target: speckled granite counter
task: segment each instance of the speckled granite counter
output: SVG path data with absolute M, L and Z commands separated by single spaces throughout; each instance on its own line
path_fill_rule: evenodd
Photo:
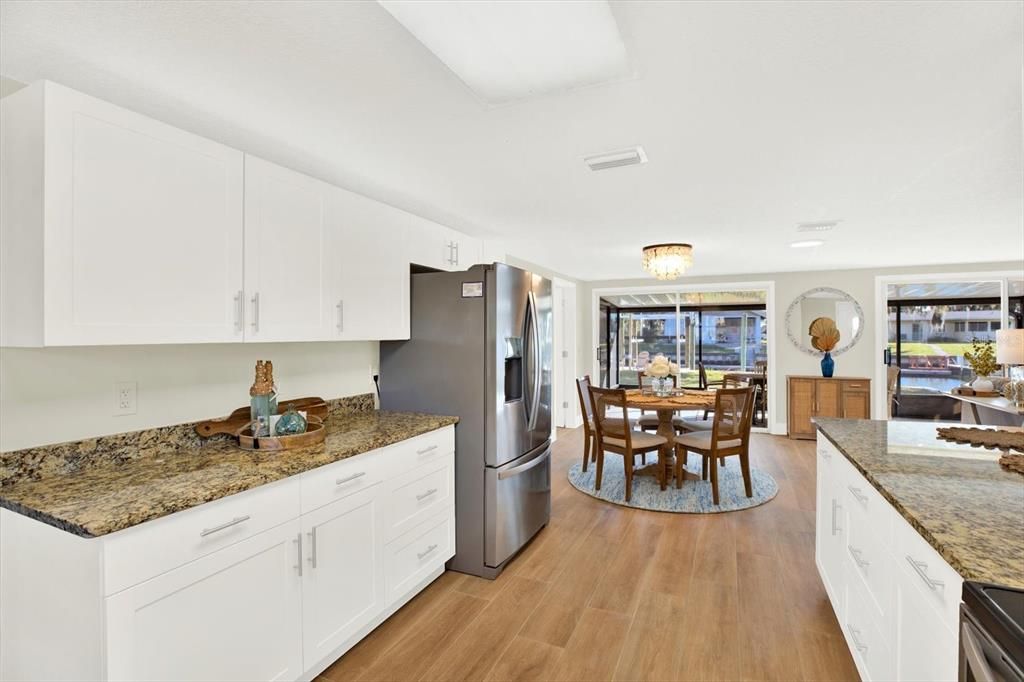
M 1024 476 L 1003 470 L 997 463 L 998 453 L 938 440 L 935 422 L 877 421 L 817 418 L 817 427 L 943 558 L 966 579 L 1024 588 Z
M 101 536 L 297 474 L 456 423 L 456 417 L 368 410 L 333 415 L 325 422 L 328 430 L 325 442 L 308 448 L 273 453 L 241 450 L 231 441 L 222 437 L 201 443 L 179 444 L 163 449 L 154 446 L 146 437 L 147 449 L 141 456 L 130 456 L 132 452 L 70 471 L 53 471 L 54 467 L 35 467 L 33 475 L 9 476 L 0 488 L 0 505 L 83 537 Z M 70 446 L 51 446 L 56 455 L 65 456 L 57 448 L 74 449 Z M 19 453 L 3 453 L 10 459 L 16 459 Z

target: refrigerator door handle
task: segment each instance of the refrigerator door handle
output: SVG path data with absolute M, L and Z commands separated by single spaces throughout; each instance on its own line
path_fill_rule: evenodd
M 530 350 L 532 357 L 533 374 L 531 387 L 531 397 L 527 429 L 531 432 L 535 430 L 539 409 L 542 375 L 540 364 L 541 360 L 540 335 L 536 299 L 532 290 L 528 294 L 528 312 L 532 338 Z
M 542 464 L 550 458 L 550 446 L 546 444 L 534 451 L 542 451 L 540 456 L 535 457 L 526 463 L 513 468 L 498 472 L 498 479 L 502 480 L 513 477 Z

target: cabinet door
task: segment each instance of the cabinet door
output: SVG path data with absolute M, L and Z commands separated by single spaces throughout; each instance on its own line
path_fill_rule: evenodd
M 846 516 L 840 487 L 834 477 L 827 469 L 819 466 L 818 475 L 818 483 L 816 531 L 817 555 L 819 571 L 833 605 L 837 618 L 841 620 L 844 616 L 845 604 L 845 566 L 843 551 L 845 546 Z
M 330 301 L 332 308 L 332 338 L 351 340 L 389 340 L 409 338 L 410 320 L 409 306 L 410 286 L 409 260 L 404 246 L 407 235 L 407 218 L 402 212 L 389 206 L 341 189 L 333 189 L 330 202 L 328 252 L 333 256 L 327 263 L 334 286 Z
M 815 416 L 828 417 L 841 417 L 841 386 L 839 380 L 827 379 L 815 380 Z
M 452 251 L 448 228 L 423 218 L 402 212 L 401 220 L 406 226 L 407 243 L 406 248 L 406 258 L 410 263 L 438 270 L 447 270 L 451 268 Z
M 108 677 L 112 680 L 293 680 L 302 674 L 302 642 L 299 520 L 293 520 L 107 598 L 106 606 L 108 631 L 107 642 Z
M 464 270 L 482 261 L 482 240 L 469 236 L 453 230 L 449 232 L 449 237 L 452 247 L 452 260 L 450 264 L 450 269 L 455 270 Z
M 384 609 L 383 526 L 380 492 L 382 486 L 378 485 L 303 516 L 303 531 L 306 542 L 305 572 L 303 588 L 303 634 L 305 660 L 310 667 L 322 659 L 382 613 Z
M 919 579 L 902 570 L 897 571 L 895 588 L 896 604 L 896 640 L 895 653 L 896 679 L 903 681 L 926 680 L 940 682 L 953 681 L 958 678 L 958 638 L 956 632 L 948 628 L 916 583 Z
M 788 381 L 788 390 L 789 396 L 788 411 L 789 433 L 790 437 L 813 437 L 815 429 L 810 419 L 814 416 L 815 380 L 806 378 L 796 378 L 790 377 Z
M 867 382 L 863 381 L 851 382 L 847 381 L 843 383 L 842 394 L 842 414 L 843 418 L 852 419 L 870 419 L 870 393 Z
M 239 309 L 242 284 L 243 155 L 238 151 L 49 82 L 45 85 L 45 345 L 68 345 L 227 342 L 243 338 Z
M 326 340 L 332 338 L 332 305 L 328 300 L 330 287 L 325 265 L 329 255 L 326 248 L 328 202 L 332 188 L 323 182 L 250 156 L 245 157 L 245 242 L 246 340 L 263 342 Z

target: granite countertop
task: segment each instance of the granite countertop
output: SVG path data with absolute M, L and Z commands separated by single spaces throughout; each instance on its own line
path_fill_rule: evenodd
M 52 472 L 39 477 L 14 480 L 0 487 L 0 506 L 36 519 L 83 537 L 97 537 L 247 490 L 454 424 L 459 420 L 455 417 L 371 410 L 331 416 L 326 422 L 327 433 L 325 442 L 307 448 L 276 452 L 242 450 L 231 440 L 221 436 L 191 447 L 178 446 L 171 450 L 119 460 L 106 461 L 68 473 Z
M 880 421 L 816 418 L 817 427 L 943 558 L 966 580 L 988 582 L 1024 589 L 1024 476 L 1002 469 L 998 463 L 999 452 L 939 440 L 936 435 L 937 422 Z

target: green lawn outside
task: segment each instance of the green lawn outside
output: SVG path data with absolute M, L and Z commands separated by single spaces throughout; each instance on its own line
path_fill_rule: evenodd
M 697 370 L 692 370 L 682 369 L 680 379 L 680 386 L 689 388 L 698 386 L 699 380 L 699 374 Z M 619 370 L 619 383 L 626 386 L 633 385 L 635 386 L 637 382 L 637 371 L 623 368 Z M 709 369 L 705 369 L 710 382 L 720 381 L 723 377 L 725 372 L 721 370 Z
M 908 342 L 901 343 L 901 350 L 904 355 L 911 356 L 928 356 L 942 354 L 953 356 L 963 356 L 964 352 L 970 350 L 971 343 L 943 342 L 934 343 Z M 895 353 L 896 347 L 895 342 L 889 342 L 890 349 Z M 936 351 L 937 348 L 941 353 Z

